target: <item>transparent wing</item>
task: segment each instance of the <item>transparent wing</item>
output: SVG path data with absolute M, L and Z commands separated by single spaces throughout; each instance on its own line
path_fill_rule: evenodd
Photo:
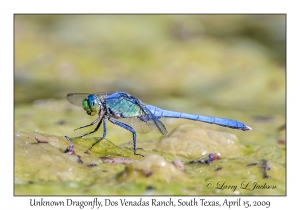
M 168 133 L 167 129 L 166 128 L 162 122 L 158 119 L 154 122 L 156 122 L 156 124 L 158 127 L 160 131 L 163 135 L 167 135 Z
M 149 116 L 150 115 L 152 120 L 146 122 L 153 122 L 158 129 L 161 133 L 161 134 L 166 135 L 168 132 L 166 128 L 162 122 L 151 112 L 146 108 L 145 108 L 147 111 Z
M 136 102 L 137 99 L 131 96 L 126 93 L 122 92 L 116 92 L 112 94 L 111 94 L 105 98 L 106 106 L 107 108 L 115 113 L 116 113 L 120 114 L 123 118 L 127 118 L 138 117 L 144 115 L 146 115 L 145 114 L 140 106 Z
M 96 95 L 99 99 L 103 100 L 108 96 L 114 93 L 117 93 L 115 92 L 109 91 L 111 92 L 102 92 L 94 93 L 94 95 Z
M 154 124 L 158 129 L 161 133 L 161 134 L 166 135 L 168 132 L 164 125 L 158 118 L 158 117 L 155 116 L 146 106 L 139 101 L 137 101 L 137 102 L 147 117 L 149 119 L 145 122 L 153 122 Z
M 134 117 L 130 117 L 132 118 L 121 118 L 117 119 L 117 120 L 130 126 L 137 132 L 140 133 L 147 133 L 155 129 L 157 129 L 156 125 L 155 125 L 154 121 L 149 121 L 145 122 L 140 120 L 141 119 Z
M 147 133 L 153 130 L 157 129 L 161 133 L 165 136 L 168 132 L 165 127 L 163 123 L 159 120 L 153 121 L 155 120 L 143 121 L 136 117 L 132 117 L 130 118 L 121 118 L 117 119 L 117 120 L 130 126 L 136 131 L 139 133 Z
M 164 135 L 168 133 L 164 125 L 140 100 L 126 93 L 122 92 L 114 92 L 105 98 L 106 104 L 108 108 L 116 113 L 120 113 L 123 118 L 116 119 L 123 122 L 129 125 L 135 129 L 139 132 L 145 133 L 151 131 L 156 128 Z
M 85 98 L 92 93 L 68 93 L 70 94 L 66 94 L 68 95 L 66 96 L 69 101 L 73 104 L 78 106 L 82 106 L 82 103 Z M 100 92 L 102 93 L 98 92 L 100 93 L 95 93 L 95 94 L 99 99 L 104 100 L 105 98 L 106 97 L 111 94 L 115 92 Z
M 69 101 L 73 104 L 78 106 L 82 106 L 82 103 L 85 98 L 89 95 L 91 94 L 87 93 L 68 93 L 70 94 L 66 94 L 68 95 L 66 96 Z

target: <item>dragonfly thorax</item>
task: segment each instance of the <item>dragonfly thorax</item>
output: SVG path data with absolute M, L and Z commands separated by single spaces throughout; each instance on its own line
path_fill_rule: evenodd
M 87 113 L 88 115 L 93 116 L 99 113 L 100 110 L 102 106 L 102 104 L 96 95 L 92 94 L 91 93 L 88 97 L 83 100 L 82 104 L 83 108 Z

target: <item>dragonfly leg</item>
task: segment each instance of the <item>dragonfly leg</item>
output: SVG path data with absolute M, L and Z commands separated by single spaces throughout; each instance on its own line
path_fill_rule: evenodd
M 75 129 L 74 131 L 78 130 L 79 129 L 85 128 L 93 125 L 98 122 L 101 118 L 100 115 L 96 120 L 89 124 Z M 101 122 L 100 123 L 101 125 Z
M 104 118 L 105 119 L 101 120 L 97 127 L 99 127 L 102 121 L 103 121 L 103 134 L 101 138 L 99 139 L 94 143 L 93 144 L 88 150 L 90 150 L 98 143 L 106 136 L 106 119 Z
M 125 124 L 110 118 L 107 119 L 112 123 L 121 127 L 129 131 L 133 134 L 133 143 L 134 155 L 138 155 L 143 156 L 142 154 L 137 154 L 136 151 L 137 147 L 136 149 L 136 133 L 134 129 L 128 125 Z
M 101 124 L 103 120 L 100 120 L 100 121 L 94 130 L 90 132 L 86 133 L 83 134 L 79 136 L 80 138 L 85 136 L 88 135 L 89 135 L 97 131 L 101 125 Z M 105 122 L 105 121 L 104 120 L 104 122 Z

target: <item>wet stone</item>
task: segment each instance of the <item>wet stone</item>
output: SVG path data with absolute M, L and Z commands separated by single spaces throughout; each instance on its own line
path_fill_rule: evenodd
M 118 178 L 119 181 L 139 181 L 144 182 L 145 180 L 143 179 L 152 179 L 164 181 L 168 182 L 177 180 L 178 181 L 182 180 L 180 181 L 186 180 L 186 176 L 182 171 L 178 169 L 171 163 L 166 160 L 162 157 L 158 155 L 148 155 L 138 162 L 126 165 L 125 169 L 121 173 Z
M 191 158 L 204 155 L 209 153 L 213 153 L 220 154 L 226 156 L 230 156 L 234 155 L 237 156 L 242 154 L 242 149 L 236 136 L 229 133 L 216 131 L 202 128 L 196 125 L 192 124 L 185 124 L 178 127 L 168 136 L 160 140 L 158 144 L 158 148 L 163 151 L 171 153 L 175 155 Z

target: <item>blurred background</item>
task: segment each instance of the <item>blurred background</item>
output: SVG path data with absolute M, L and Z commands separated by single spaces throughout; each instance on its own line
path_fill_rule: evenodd
M 148 103 L 157 100 L 169 100 L 168 98 L 183 97 L 195 105 L 219 105 L 225 108 L 244 110 L 255 112 L 274 112 L 283 113 L 285 104 L 285 15 L 15 15 L 15 105 L 30 103 L 38 99 L 52 98 L 60 99 L 70 92 L 85 92 L 90 93 L 108 91 L 124 91 L 142 99 Z

